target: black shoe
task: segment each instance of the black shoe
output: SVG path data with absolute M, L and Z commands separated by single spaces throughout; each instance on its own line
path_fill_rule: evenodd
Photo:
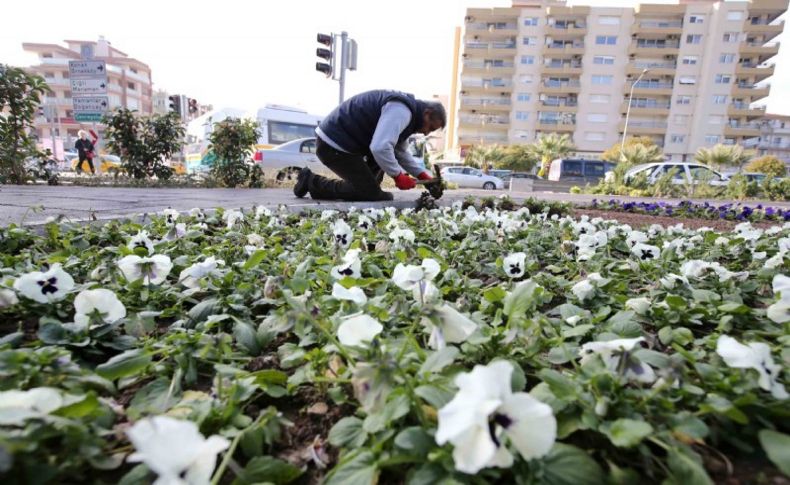
M 384 201 L 390 201 L 394 200 L 394 196 L 393 193 L 386 191 L 381 191 L 377 200 Z
M 309 189 L 309 183 L 312 178 L 313 174 L 309 168 L 304 168 L 300 170 L 293 192 L 296 197 L 302 198 L 308 193 Z

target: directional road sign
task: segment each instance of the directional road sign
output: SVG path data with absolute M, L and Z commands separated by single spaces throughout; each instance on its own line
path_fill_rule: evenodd
M 72 96 L 78 96 L 76 97 L 87 96 L 102 95 L 107 94 L 107 83 L 105 79 L 75 79 L 73 78 L 70 80 L 71 84 Z
M 69 65 L 70 80 L 72 91 L 72 101 L 75 120 L 82 122 L 87 121 L 93 122 L 100 121 L 109 106 L 107 94 L 107 74 L 105 61 L 89 60 L 70 60 Z
M 69 70 L 71 78 L 81 78 L 106 79 L 106 65 L 105 61 L 85 60 L 69 60 Z
M 99 122 L 102 120 L 103 114 L 101 113 L 74 113 L 74 119 L 79 122 Z
M 83 97 L 72 97 L 74 112 L 100 112 L 102 113 L 107 110 L 108 105 L 109 105 L 107 96 L 87 96 Z

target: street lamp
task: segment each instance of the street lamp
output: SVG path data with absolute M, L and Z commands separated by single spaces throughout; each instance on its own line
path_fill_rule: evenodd
M 621 143 L 620 158 L 623 159 L 623 151 L 627 133 L 627 130 L 630 113 L 632 97 L 634 88 L 641 78 L 651 70 L 646 67 L 632 85 L 629 94 L 627 110 L 625 121 L 624 130 Z

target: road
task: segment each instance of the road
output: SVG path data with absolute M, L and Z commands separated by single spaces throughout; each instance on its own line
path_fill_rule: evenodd
M 234 208 L 262 205 L 274 207 L 284 204 L 291 210 L 300 210 L 305 208 L 328 209 L 346 209 L 350 207 L 383 207 L 392 205 L 403 208 L 412 206 L 420 194 L 420 190 L 404 191 L 395 191 L 395 202 L 380 202 L 352 203 L 295 198 L 290 189 L 210 189 L 188 188 L 132 188 L 29 185 L 31 186 L 0 186 L 0 227 L 11 223 L 40 224 L 49 217 L 63 215 L 75 221 L 97 219 L 104 220 L 144 213 L 152 213 L 168 208 L 186 210 L 196 207 L 207 209 L 219 207 Z M 506 193 L 518 201 L 531 197 L 547 200 L 585 204 L 594 199 L 608 199 L 608 196 L 543 192 L 520 192 L 469 190 L 452 190 L 446 192 L 440 203 L 447 204 L 472 196 L 478 197 L 495 196 Z M 762 202 L 767 205 L 790 208 L 790 202 Z M 621 200 L 656 201 L 660 199 L 644 198 L 616 197 Z M 710 203 L 721 204 L 727 201 L 717 200 Z M 755 205 L 760 202 L 753 201 L 749 205 Z

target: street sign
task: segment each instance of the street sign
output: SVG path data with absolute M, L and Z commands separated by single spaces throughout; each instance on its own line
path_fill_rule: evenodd
M 72 97 L 74 112 L 97 112 L 102 113 L 106 111 L 109 104 L 107 96 L 87 96 L 83 97 Z
M 78 122 L 99 122 L 102 120 L 103 114 L 101 113 L 74 113 L 74 120 Z
M 70 79 L 71 84 L 72 96 L 82 97 L 83 96 L 100 95 L 107 94 L 107 84 L 106 79 Z
M 77 60 L 69 60 L 69 72 L 71 78 L 81 78 L 106 79 L 106 65 L 105 61 L 83 60 L 75 61 Z

